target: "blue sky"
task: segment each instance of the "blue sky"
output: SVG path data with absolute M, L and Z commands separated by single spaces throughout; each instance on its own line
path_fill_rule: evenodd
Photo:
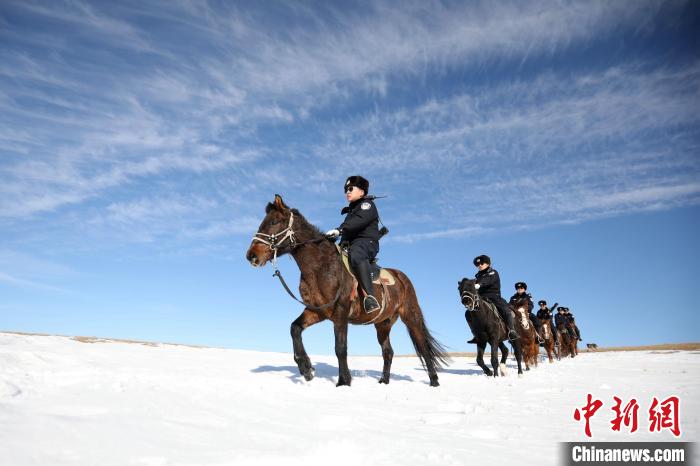
M 455 283 L 475 272 L 470 259 L 488 253 L 502 276 L 504 297 L 510 297 L 514 281 L 527 281 L 535 298 L 566 304 L 576 315 L 585 339 L 605 345 L 699 341 L 695 293 L 700 270 L 697 242 L 700 213 L 700 13 L 698 2 L 609 1 L 605 2 L 402 2 L 399 9 L 394 2 L 62 2 L 2 1 L 0 13 L 0 329 L 7 330 L 133 338 L 289 352 L 289 324 L 301 311 L 271 276 L 272 269 L 254 270 L 243 260 L 246 248 L 275 192 L 324 230 L 337 226 L 343 204 L 342 183 L 348 175 L 361 174 L 370 180 L 372 193 L 388 196 L 377 205 L 391 233 L 382 243 L 381 263 L 404 270 L 414 282 L 430 328 L 453 350 L 471 349 Z M 309 352 L 332 354 L 332 327 L 327 322 L 304 332 Z M 350 332 L 350 354 L 379 353 L 372 328 L 353 327 Z M 401 324 L 391 334 L 396 352 L 413 351 Z M 299 280 L 294 262 L 283 258 L 280 265 L 291 282 Z

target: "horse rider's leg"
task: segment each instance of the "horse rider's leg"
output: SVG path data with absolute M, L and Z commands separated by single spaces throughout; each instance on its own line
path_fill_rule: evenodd
M 487 376 L 492 376 L 492 371 L 485 364 L 483 358 L 486 344 L 480 341 L 477 345 L 477 351 L 476 362 L 482 369 Z
M 513 340 L 518 338 L 517 333 L 515 330 L 514 323 L 513 313 L 511 312 L 510 307 L 501 297 L 500 300 L 496 299 L 494 300 L 497 304 L 497 308 L 507 327 L 508 339 L 512 341 Z
M 491 365 L 493 369 L 493 376 L 496 377 L 498 376 L 499 363 L 498 354 L 498 341 L 493 339 L 490 343 L 491 357 Z
M 509 351 L 504 341 L 499 342 L 499 348 L 501 352 L 501 359 L 499 367 L 499 369 L 501 372 L 501 376 L 505 376 L 506 374 L 506 364 L 507 358 L 509 354 Z
M 553 319 L 549 319 L 549 323 L 552 335 L 555 336 L 556 334 L 556 329 L 554 324 Z
M 351 376 L 347 362 L 347 343 L 348 323 L 347 316 L 340 318 L 334 322 L 335 344 L 335 352 L 338 359 L 339 367 L 339 377 L 336 386 L 351 385 Z
M 303 330 L 325 319 L 325 318 L 318 313 L 305 308 L 301 314 L 291 325 L 290 331 L 293 343 L 294 359 L 298 366 L 300 373 L 308 381 L 312 380 L 314 376 L 314 370 L 310 360 L 305 350 L 302 339 L 302 335 Z
M 387 319 L 382 322 L 375 325 L 377 333 L 377 338 L 382 350 L 382 355 L 384 363 L 383 368 L 382 375 L 378 383 L 388 384 L 390 380 L 390 370 L 394 353 L 390 341 L 390 337 L 389 337 L 392 326 L 391 319 Z
M 370 269 L 370 260 L 376 253 L 376 247 L 368 240 L 356 240 L 351 243 L 350 250 L 350 261 L 352 269 L 356 276 L 360 285 L 364 292 L 363 305 L 364 312 L 375 312 L 382 308 L 375 296 Z
M 536 330 L 536 334 L 537 342 L 539 343 L 543 342 L 542 331 L 542 324 L 540 320 L 535 316 L 531 313 L 530 314 L 530 319 L 531 321 L 534 325 Z

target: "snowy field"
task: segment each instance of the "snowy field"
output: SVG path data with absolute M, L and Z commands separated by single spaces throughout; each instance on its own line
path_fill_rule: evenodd
M 574 409 L 583 405 L 588 392 L 606 403 L 592 421 L 594 441 L 674 440 L 670 432 L 648 433 L 647 409 L 651 399 L 677 395 L 681 398 L 682 441 L 698 441 L 700 393 L 700 352 L 625 352 L 585 354 L 553 364 L 543 363 L 519 379 L 511 368 L 508 377 L 496 379 L 484 377 L 472 358 L 456 358 L 440 377 L 441 387 L 433 389 L 415 357 L 395 357 L 390 386 L 377 384 L 382 365 L 381 357 L 350 357 L 349 362 L 354 379 L 352 387 L 336 388 L 337 364 L 335 356 L 311 356 L 318 377 L 307 383 L 300 377 L 290 354 L 163 345 L 153 346 L 115 342 L 83 343 L 64 337 L 0 334 L 0 464 L 9 466 L 38 465 L 235 465 L 416 464 L 558 464 L 558 441 L 585 441 L 582 424 L 573 420 Z M 633 435 L 610 431 L 612 396 L 640 400 L 639 431 Z

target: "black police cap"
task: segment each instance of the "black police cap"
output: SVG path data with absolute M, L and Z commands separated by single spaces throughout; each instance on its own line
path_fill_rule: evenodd
M 538 305 L 547 305 L 547 302 L 544 300 L 540 300 L 538 303 Z
M 367 194 L 369 190 L 369 182 L 362 176 L 357 175 L 355 176 L 351 176 L 347 178 L 344 187 L 345 192 L 348 187 L 352 186 L 363 190 Z
M 475 266 L 479 266 L 479 265 L 484 263 L 490 265 L 491 263 L 491 259 L 486 255 L 480 255 L 475 258 L 474 257 L 473 263 Z
M 527 289 L 527 284 L 524 282 L 518 282 L 514 284 L 516 290 L 517 289 L 523 287 L 526 291 Z

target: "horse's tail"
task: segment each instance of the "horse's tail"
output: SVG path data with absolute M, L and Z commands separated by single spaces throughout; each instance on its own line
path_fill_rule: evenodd
M 401 319 L 407 328 L 417 355 L 423 367 L 430 373 L 444 368 L 451 360 L 444 346 L 433 337 L 426 325 L 422 311 L 418 303 L 415 291 L 410 281 L 404 274 L 405 280 L 406 292 L 403 305 L 400 306 L 399 313 Z

